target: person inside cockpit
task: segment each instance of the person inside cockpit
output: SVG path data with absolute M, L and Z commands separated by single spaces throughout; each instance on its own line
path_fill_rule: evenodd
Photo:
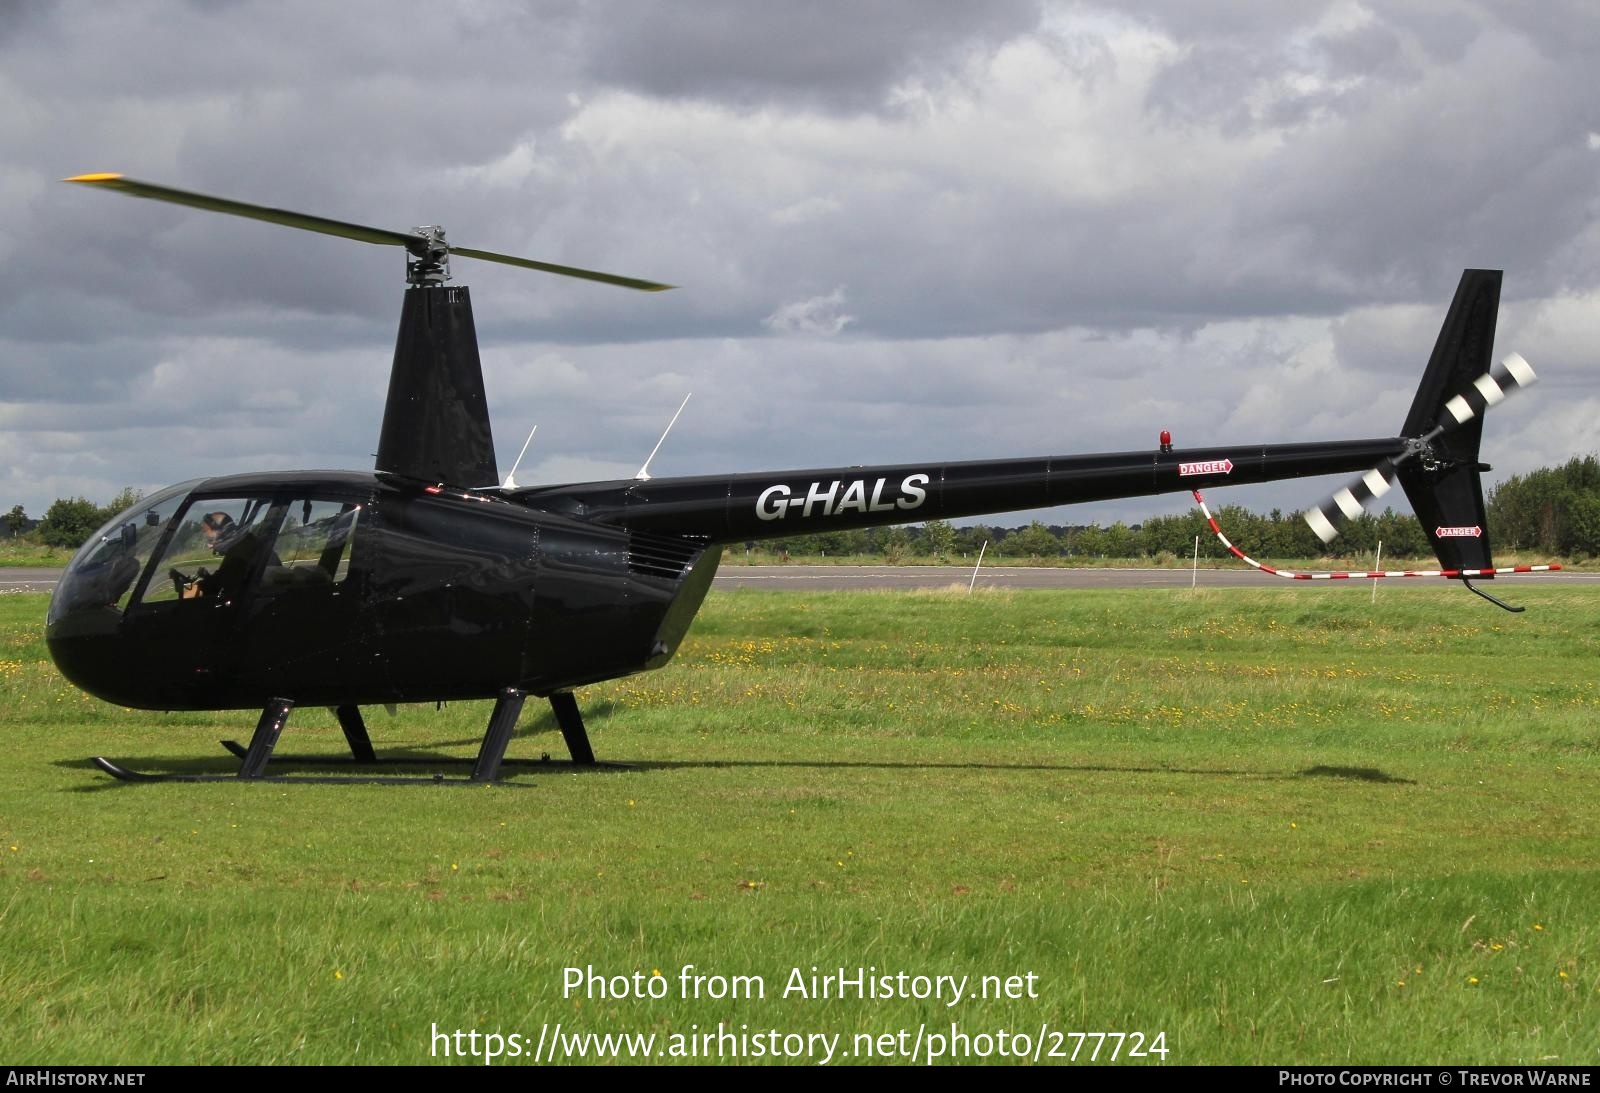
M 207 512 L 201 522 L 201 529 L 211 553 L 221 556 L 222 560 L 215 573 L 202 568 L 195 577 L 187 580 L 179 594 L 182 599 L 210 599 L 216 601 L 231 599 L 248 578 L 261 545 L 256 529 L 241 529 L 231 516 L 223 511 Z M 174 570 L 174 580 L 182 575 Z M 268 564 L 278 564 L 274 558 Z

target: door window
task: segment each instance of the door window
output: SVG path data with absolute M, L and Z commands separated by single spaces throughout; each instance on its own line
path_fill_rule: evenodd
M 339 586 L 348 575 L 352 536 L 361 511 L 359 506 L 346 502 L 310 499 L 294 499 L 286 505 L 273 556 L 263 572 L 262 589 L 265 593 L 286 588 Z
M 243 591 L 270 550 L 272 537 L 284 510 L 263 498 L 215 498 L 193 501 L 178 523 L 147 581 L 141 603 L 182 601 L 231 602 Z

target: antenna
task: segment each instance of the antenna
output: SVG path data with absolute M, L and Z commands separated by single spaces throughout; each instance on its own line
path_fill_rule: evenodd
M 634 478 L 639 481 L 648 481 L 651 477 L 648 472 L 648 468 L 651 462 L 673 427 L 692 396 L 692 391 L 685 398 L 655 446 Z
M 519 488 L 513 477 L 528 449 L 538 427 L 536 423 L 531 430 L 512 468 L 499 488 L 503 490 L 509 490 Z

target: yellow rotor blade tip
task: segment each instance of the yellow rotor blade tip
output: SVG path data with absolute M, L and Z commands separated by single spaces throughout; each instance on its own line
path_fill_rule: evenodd
M 84 183 L 116 180 L 124 177 L 119 173 L 91 173 L 70 177 L 62 180 L 69 182 L 80 182 Z

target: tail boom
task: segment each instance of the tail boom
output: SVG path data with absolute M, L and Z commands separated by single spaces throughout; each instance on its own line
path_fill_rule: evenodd
M 514 499 L 588 520 L 656 533 L 728 543 L 939 519 L 952 519 L 1118 498 L 1185 492 L 1194 488 L 1273 481 L 1357 470 L 1405 450 L 1402 438 L 1043 457 L 1027 459 L 831 468 L 727 476 L 618 481 L 517 490 Z

